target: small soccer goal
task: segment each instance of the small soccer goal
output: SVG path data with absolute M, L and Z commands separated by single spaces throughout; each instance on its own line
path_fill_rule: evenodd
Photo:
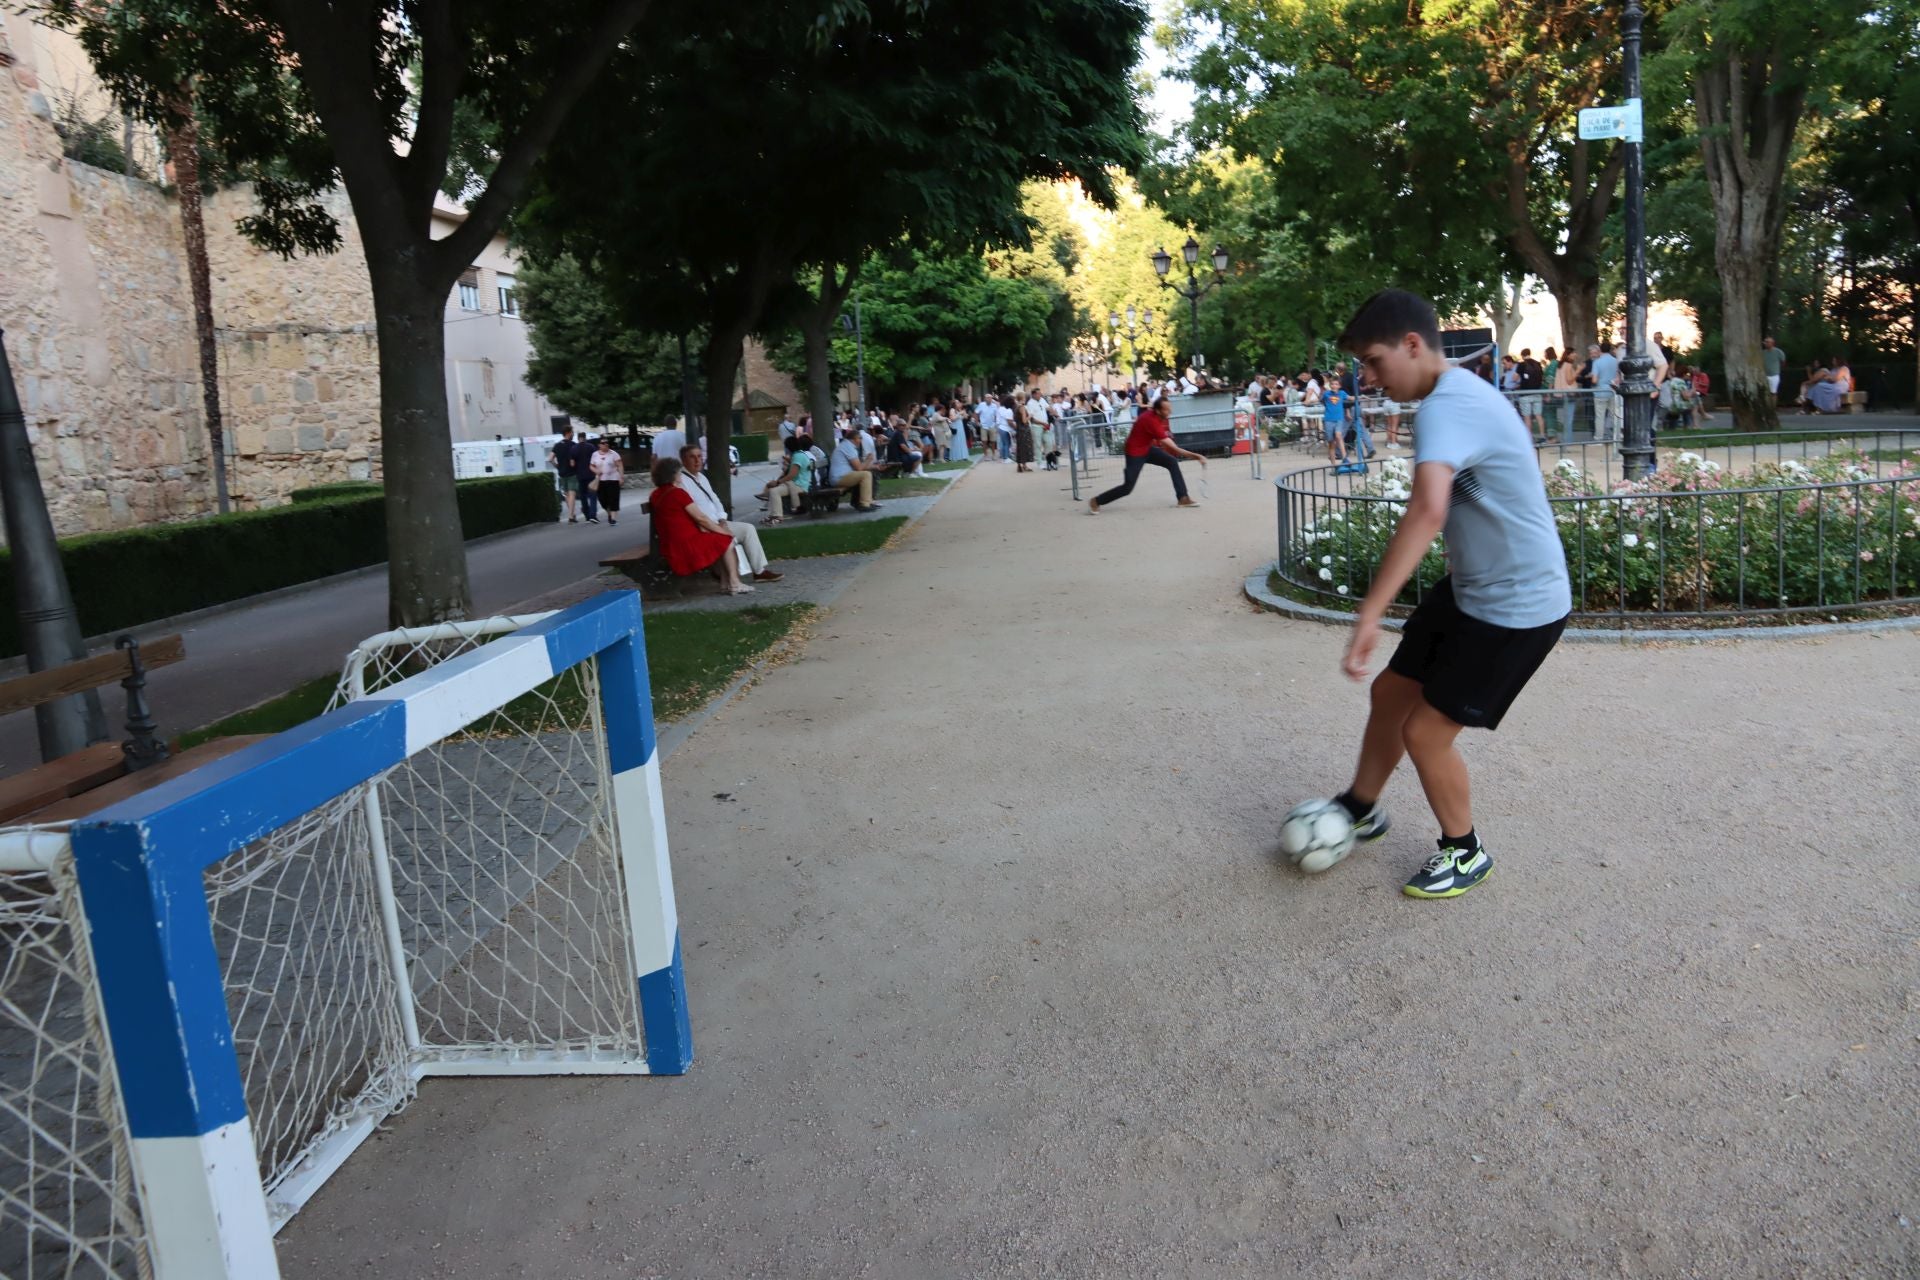
M 620 591 L 557 614 L 391 631 L 354 650 L 330 713 L 59 831 L 0 831 L 0 1277 L 255 1279 L 277 1275 L 271 1236 L 432 1075 L 652 1074 L 686 1071 L 692 1054 L 637 596 Z

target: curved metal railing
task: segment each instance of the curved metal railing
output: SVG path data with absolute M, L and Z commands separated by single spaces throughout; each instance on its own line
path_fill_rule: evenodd
M 1551 444 L 1538 447 L 1547 494 L 1566 551 L 1576 622 L 1617 624 L 1657 617 L 1727 622 L 1808 615 L 1829 616 L 1920 603 L 1920 429 L 1855 430 L 1827 432 L 1693 433 L 1660 442 L 1658 471 L 1648 481 L 1628 482 L 1611 443 Z M 1367 475 L 1336 475 L 1329 465 L 1300 469 L 1277 478 L 1278 548 L 1275 572 L 1294 592 L 1325 603 L 1350 605 L 1366 593 L 1410 491 L 1412 459 L 1379 457 Z M 1412 606 L 1446 573 L 1444 550 L 1436 540 L 1396 603 Z

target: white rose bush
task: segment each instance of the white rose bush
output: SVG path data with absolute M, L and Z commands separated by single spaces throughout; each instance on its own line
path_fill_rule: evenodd
M 1585 472 L 1565 457 L 1546 471 L 1545 484 L 1566 554 L 1577 612 L 1714 612 L 1744 609 L 1817 609 L 1920 597 L 1920 449 L 1880 463 L 1849 449 L 1823 457 L 1759 462 L 1736 471 L 1690 451 L 1664 457 L 1660 468 L 1644 480 L 1628 481 Z M 1410 492 L 1410 466 L 1392 458 L 1344 497 L 1324 495 L 1283 547 L 1283 576 L 1347 608 L 1366 591 Z M 1443 548 L 1434 544 L 1400 600 L 1408 605 L 1446 571 Z

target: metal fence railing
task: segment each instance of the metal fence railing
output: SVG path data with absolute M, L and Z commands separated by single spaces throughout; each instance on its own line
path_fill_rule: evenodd
M 1626 480 L 1616 448 L 1603 442 L 1552 443 L 1538 449 L 1551 508 L 1567 557 L 1576 620 L 1619 623 L 1650 616 L 1732 622 L 1760 617 L 1842 613 L 1920 603 L 1920 429 L 1863 432 L 1694 433 L 1679 447 L 1660 447 L 1657 472 L 1646 480 Z M 1367 476 L 1337 476 L 1329 465 L 1300 469 L 1276 479 L 1278 535 L 1275 572 L 1294 591 L 1335 604 L 1365 595 L 1411 490 L 1411 461 L 1390 457 Z M 1433 544 L 1396 604 L 1412 606 L 1448 571 L 1440 542 Z

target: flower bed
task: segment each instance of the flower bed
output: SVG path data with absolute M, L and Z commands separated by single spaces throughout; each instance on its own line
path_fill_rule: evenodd
M 1789 611 L 1835 611 L 1920 601 L 1920 448 L 1885 458 L 1846 448 L 1815 457 L 1766 459 L 1737 469 L 1689 451 L 1672 456 L 1645 480 L 1621 480 L 1564 458 L 1547 470 L 1545 484 L 1567 556 L 1577 616 L 1608 617 L 1648 613 L 1703 616 Z M 1278 572 L 1294 586 L 1348 600 L 1365 593 L 1411 490 L 1411 466 L 1389 458 L 1365 481 L 1340 494 L 1281 482 L 1282 542 Z M 1399 602 L 1411 604 L 1446 571 L 1443 543 L 1435 541 Z

